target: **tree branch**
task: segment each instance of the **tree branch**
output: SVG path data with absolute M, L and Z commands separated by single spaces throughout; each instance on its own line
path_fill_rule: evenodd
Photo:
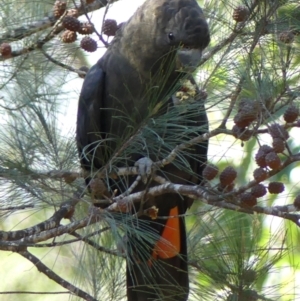
M 59 23 L 52 13 L 51 15 L 40 20 L 32 22 L 31 24 L 22 26 L 8 31 L 3 34 L 0 38 L 0 44 L 4 42 L 11 42 L 21 40 L 26 37 L 51 27 L 55 25 L 55 29 L 43 39 L 39 40 L 27 47 L 21 48 L 17 50 L 12 51 L 11 56 L 0 56 L 0 61 L 8 60 L 12 57 L 17 57 L 26 54 L 35 50 L 40 49 L 48 42 L 64 30 L 64 28 L 59 20 Z M 78 15 L 80 16 L 85 14 L 99 9 L 107 5 L 109 1 L 107 0 L 97 0 L 92 3 L 88 5 L 81 6 L 76 8 L 78 11 Z
M 32 35 L 38 32 L 54 26 L 58 19 L 51 13 L 45 17 L 40 20 L 34 21 L 29 24 L 23 25 L 17 28 L 11 29 L 4 33 L 0 37 L 0 44 L 4 42 L 11 42 L 20 40 L 24 38 Z M 97 10 L 106 6 L 110 1 L 108 0 L 97 0 L 90 4 L 81 5 L 78 7 L 67 8 L 72 9 L 74 8 L 78 10 L 78 17 Z M 59 26 L 59 31 L 61 31 L 63 27 Z M 119 0 L 115 0 L 116 3 Z
M 38 270 L 38 271 L 42 273 L 55 282 L 65 288 L 73 294 L 85 300 L 90 301 L 97 301 L 97 300 L 87 293 L 83 291 L 79 288 L 73 285 L 69 282 L 59 276 L 50 269 L 45 265 L 36 257 L 31 253 L 26 250 L 22 251 L 18 251 L 19 254 L 34 264 Z

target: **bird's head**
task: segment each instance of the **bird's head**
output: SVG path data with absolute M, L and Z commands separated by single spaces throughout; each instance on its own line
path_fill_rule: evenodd
M 158 20 L 159 18 L 163 24 L 164 22 L 163 30 L 159 35 L 161 39 L 160 43 L 176 49 L 177 54 L 176 58 L 176 67 L 184 71 L 194 71 L 199 65 L 202 55 L 202 51 L 208 46 L 210 39 L 209 28 L 202 10 L 195 0 L 177 0 L 173 1 L 164 1 L 163 8 L 156 11 Z
M 182 71 L 194 71 L 199 64 L 201 59 L 202 51 L 208 46 L 210 39 L 208 25 L 202 10 L 195 0 L 146 0 L 145 2 L 125 25 L 122 34 L 122 38 L 126 40 L 123 51 L 132 62 L 135 63 L 137 68 L 141 68 L 143 73 L 153 69 L 153 66 L 157 64 L 161 59 L 166 57 L 170 54 L 176 53 L 174 69 Z

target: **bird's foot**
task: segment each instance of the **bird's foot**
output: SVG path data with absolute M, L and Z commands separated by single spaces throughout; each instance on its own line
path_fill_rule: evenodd
M 154 166 L 153 162 L 150 158 L 146 157 L 144 157 L 135 162 L 134 166 L 137 167 L 139 175 L 140 175 L 143 182 L 144 183 L 146 184 L 149 177 L 153 174 L 154 170 Z

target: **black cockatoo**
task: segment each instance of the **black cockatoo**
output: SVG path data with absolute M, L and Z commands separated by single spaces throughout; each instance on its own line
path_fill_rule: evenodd
M 120 28 L 104 55 L 89 71 L 85 78 L 79 101 L 77 121 L 77 142 L 82 168 L 89 173 L 104 169 L 108 173 L 118 167 L 132 166 L 136 162 L 143 176 L 148 172 L 149 162 L 163 159 L 177 145 L 207 131 L 207 119 L 203 102 L 191 74 L 199 64 L 203 49 L 209 44 L 210 38 L 208 26 L 202 11 L 195 0 L 146 0 L 130 19 Z M 127 297 L 129 301 L 148 301 L 153 300 L 184 301 L 188 298 L 189 286 L 187 260 L 186 232 L 183 215 L 191 204 L 191 200 L 178 194 L 170 193 L 147 198 L 147 187 L 158 185 L 150 176 L 147 181 L 141 181 L 132 192 L 145 191 L 145 197 L 138 203 L 134 204 L 132 213 L 139 213 L 127 221 L 135 230 L 127 234 Z M 192 146 L 173 161 L 155 172 L 169 181 L 180 184 L 200 184 L 202 170 L 207 154 L 207 143 Z M 135 177 L 130 176 L 117 179 L 106 179 L 108 190 L 124 193 L 134 181 Z M 154 219 L 144 213 L 147 208 L 155 208 L 158 216 Z M 88 186 L 91 178 L 86 178 Z

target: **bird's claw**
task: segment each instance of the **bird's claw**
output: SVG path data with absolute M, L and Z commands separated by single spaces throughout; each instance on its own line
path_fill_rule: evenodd
M 140 175 L 143 182 L 144 183 L 146 184 L 148 179 L 151 175 L 153 171 L 153 162 L 150 158 L 146 157 L 144 157 L 135 162 L 135 167 L 137 167 L 139 175 Z

